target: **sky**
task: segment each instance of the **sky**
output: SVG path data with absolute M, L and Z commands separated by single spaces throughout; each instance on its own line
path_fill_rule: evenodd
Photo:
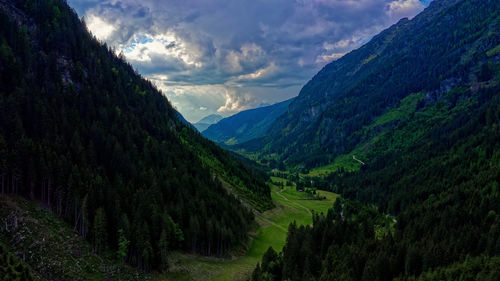
M 139 0 L 68 0 L 68 2 L 84 20 L 90 31 L 100 40 L 115 48 L 117 53 L 123 53 L 128 61 L 146 78 L 152 81 L 187 120 L 193 123 L 213 112 L 227 117 L 240 111 L 285 100 L 297 96 L 303 85 L 328 63 L 367 42 L 375 35 L 404 17 L 412 18 L 426 7 L 431 0 Z

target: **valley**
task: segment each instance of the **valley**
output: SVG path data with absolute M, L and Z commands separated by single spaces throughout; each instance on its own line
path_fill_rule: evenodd
M 300 82 L 299 68 L 312 67 L 299 58 L 298 66 L 279 65 L 276 54 L 242 36 L 221 44 L 213 37 L 194 38 L 201 34 L 165 29 L 165 34 L 133 36 L 123 53 L 94 33 L 96 22 L 118 41 L 116 32 L 126 30 L 111 18 L 82 17 L 66 0 L 1 0 L 0 13 L 0 280 L 120 280 L 357 281 L 500 281 L 500 0 L 454 0 L 410 1 L 421 6 L 420 12 L 400 19 L 361 46 L 313 60 L 322 69 L 306 83 Z M 251 109 L 269 96 L 272 90 L 287 85 L 299 93 L 291 99 L 286 87 L 280 89 L 284 101 Z M 152 3 L 150 9 L 126 10 L 98 1 L 97 6 L 143 17 L 163 3 Z M 169 75 L 141 74 L 133 59 L 140 59 L 149 70 L 162 68 Z M 192 103 L 185 118 L 177 108 L 185 109 L 178 98 L 189 104 L 201 96 L 210 101 Z M 308 47 L 303 36 L 284 61 L 297 57 L 292 53 Z M 195 13 L 177 19 L 202 28 Z M 181 67 L 153 66 L 151 61 L 178 55 L 159 64 L 185 64 Z M 333 52 L 325 38 L 315 38 L 318 48 Z M 188 55 L 189 46 L 204 45 L 196 50 L 196 56 Z M 148 57 L 146 45 L 162 52 Z M 165 7 L 182 13 L 177 5 Z M 268 34 L 282 36 L 279 28 Z M 187 122 L 204 115 L 196 124 Z M 136 46 L 143 45 L 140 58 Z M 225 50 L 230 41 L 237 45 Z M 263 31 L 274 27 L 259 25 Z M 237 3 L 236 8 L 251 12 Z
M 0 196 L 0 215 L 3 219 L 0 222 L 5 229 L 0 229 L 0 241 L 9 245 L 9 252 L 20 253 L 25 264 L 29 266 L 33 272 L 54 270 L 56 266 L 63 266 L 54 276 L 76 280 L 104 280 L 106 276 L 130 280 L 139 280 L 143 279 L 154 280 L 248 280 L 255 266 L 269 247 L 280 252 L 285 244 L 289 224 L 295 221 L 297 225 L 312 225 L 312 213 L 326 213 L 333 205 L 339 195 L 325 191 L 317 191 L 318 195 L 326 198 L 322 200 L 312 200 L 303 192 L 297 191 L 295 185 L 285 186 L 286 180 L 278 177 L 272 177 L 269 183 L 273 201 L 276 207 L 261 213 L 255 210 L 256 222 L 250 234 L 246 254 L 244 249 L 234 253 L 232 259 L 217 258 L 179 252 L 171 252 L 168 258 L 169 272 L 165 274 L 156 271 L 146 274 L 124 264 L 119 264 L 114 260 L 112 252 L 106 252 L 99 255 L 95 254 L 92 246 L 77 235 L 61 220 L 43 206 L 20 198 Z M 35 273 L 35 278 L 44 278 Z
M 296 190 L 295 185 L 281 187 L 287 182 L 284 178 L 271 177 L 273 184 L 271 182 L 271 196 L 276 207 L 261 213 L 256 213 L 257 228 L 251 233 L 250 246 L 247 253 L 242 257 L 236 257 L 232 260 L 209 258 L 180 253 L 174 253 L 170 258 L 171 270 L 165 275 L 154 275 L 159 280 L 211 280 L 215 281 L 232 280 L 248 280 L 251 273 L 267 249 L 271 247 L 280 252 L 285 244 L 289 224 L 295 221 L 299 225 L 312 225 L 312 213 L 326 213 L 333 205 L 339 195 L 326 191 L 316 191 L 320 196 L 324 196 L 325 200 L 308 200 L 305 193 Z

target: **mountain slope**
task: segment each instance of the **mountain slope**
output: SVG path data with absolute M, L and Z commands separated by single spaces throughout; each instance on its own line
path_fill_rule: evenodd
M 268 155 L 277 155 L 290 166 L 301 163 L 311 167 L 326 164 L 338 155 L 352 150 L 360 141 L 358 132 L 408 95 L 419 92 L 425 92 L 428 100 L 437 100 L 454 86 L 469 81 L 471 69 L 480 65 L 485 58 L 485 52 L 496 47 L 498 40 L 496 13 L 490 11 L 497 1 L 483 1 L 475 3 L 478 13 L 461 7 L 470 1 L 433 1 L 428 8 L 411 20 L 403 19 L 393 26 L 382 32 L 362 47 L 327 65 L 303 87 L 298 97 L 290 104 L 289 111 L 274 122 L 267 136 L 251 143 L 248 148 L 262 151 Z
M 217 114 L 212 114 L 203 118 L 197 122 L 193 124 L 199 132 L 202 132 L 207 129 L 210 125 L 215 124 L 221 120 L 223 119 L 223 117 Z
M 417 66 L 425 73 L 418 73 L 418 77 L 428 77 L 432 81 L 421 80 L 419 85 L 411 75 L 405 81 L 393 80 L 394 86 L 409 86 L 409 80 L 417 90 L 383 109 L 384 113 L 359 124 L 360 128 L 337 142 L 351 143 L 334 160 L 329 176 L 319 178 L 316 174 L 302 175 L 302 181 L 342 194 L 341 198 L 327 214 L 315 215 L 313 227 L 290 226 L 286 245 L 279 256 L 270 249 L 254 272 L 252 280 L 498 280 L 500 276 L 500 146 L 500 1 L 461 1 L 443 0 L 435 2 L 412 21 L 404 23 L 406 33 L 418 37 L 422 44 L 403 50 L 393 50 L 385 56 L 385 61 L 391 61 L 406 52 L 420 51 L 423 67 Z M 432 51 L 457 64 L 450 65 L 443 61 L 426 61 L 425 52 L 428 42 L 436 40 L 435 33 L 455 37 L 452 41 L 436 42 Z M 407 61 L 398 60 L 390 67 L 400 74 Z M 345 108 L 335 108 L 340 112 L 323 112 L 322 117 L 346 114 Z M 375 42 L 395 29 L 400 23 L 374 38 Z M 362 113 L 356 111 L 349 115 L 343 115 L 345 120 L 352 120 Z M 384 88 L 386 99 L 392 99 L 397 93 Z M 354 94 L 343 99 L 366 103 Z M 373 88 L 374 92 L 368 92 L 362 97 L 369 98 L 380 91 Z M 411 46 L 410 41 L 398 42 L 403 47 Z M 357 86 L 370 87 L 363 82 Z M 314 85 L 321 85 L 320 80 L 316 80 Z M 438 79 L 433 87 L 432 79 Z
M 261 136 L 266 133 L 269 127 L 278 117 L 286 112 L 293 99 L 290 99 L 285 101 L 277 103 L 273 105 L 243 111 L 229 117 L 223 119 L 202 132 L 202 135 L 213 141 L 220 143 L 224 143 L 228 145 L 245 142 Z
M 500 63 L 496 62 L 494 78 L 479 85 L 454 90 L 440 102 L 416 111 L 411 117 L 375 138 L 358 155 L 366 164 L 357 171 L 348 172 L 340 170 L 323 179 L 317 178 L 305 178 L 306 182 L 317 182 L 351 200 L 341 199 L 327 214 L 317 215 L 312 228 L 289 227 L 287 242 L 282 254 L 278 256 L 271 251 L 255 271 L 253 280 L 305 280 L 310 279 L 337 280 L 497 280 L 500 276 L 500 192 L 500 147 Z M 455 99 L 458 95 L 465 96 L 460 102 Z
M 71 8 L 63 0 L 43 0 L 39 1 L 0 1 L 0 113 L 0 162 L 1 192 L 18 194 L 41 202 L 72 226 L 73 230 L 92 243 L 95 253 L 120 250 L 123 260 L 146 271 L 167 268 L 166 256 L 169 251 L 182 250 L 209 255 L 224 256 L 247 241 L 247 230 L 253 222 L 253 214 L 242 205 L 239 200 L 226 192 L 227 187 L 249 198 L 258 208 L 268 208 L 272 205 L 268 188 L 259 173 L 252 170 L 181 122 L 178 114 L 155 87 L 135 72 L 131 66 L 109 48 L 92 37 Z
M 182 124 L 192 128 L 194 127 L 191 123 L 186 120 L 181 113 L 177 112 L 177 120 Z

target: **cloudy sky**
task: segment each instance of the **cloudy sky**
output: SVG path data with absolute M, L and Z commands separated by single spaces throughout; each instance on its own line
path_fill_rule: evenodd
M 368 41 L 371 37 L 404 17 L 412 17 L 421 11 L 432 0 L 139 0 L 67 0 L 70 4 L 85 21 L 88 27 L 96 37 L 114 47 L 125 55 L 128 61 L 144 76 L 154 82 L 188 121 L 196 121 L 209 114 L 216 113 L 227 116 L 243 110 L 277 102 L 296 96 L 304 84 L 326 64 Z

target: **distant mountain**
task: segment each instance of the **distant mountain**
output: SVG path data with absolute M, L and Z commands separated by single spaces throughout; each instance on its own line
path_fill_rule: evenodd
M 261 136 L 266 133 L 269 127 L 276 119 L 278 117 L 286 112 L 293 99 L 288 100 L 271 105 L 254 109 L 246 110 L 229 117 L 223 119 L 202 132 L 202 135 L 209 139 L 219 143 L 223 143 L 227 145 L 232 145 L 248 141 Z
M 212 114 L 203 118 L 197 122 L 192 125 L 200 132 L 202 132 L 207 129 L 210 125 L 215 124 L 224 118 L 220 115 L 216 114 Z
M 199 121 L 197 123 L 215 124 L 216 123 L 220 121 L 220 120 L 224 118 L 220 115 L 216 114 L 212 114 L 203 118 Z
M 186 120 L 180 112 L 177 112 L 177 117 L 178 121 L 187 126 L 193 128 L 195 128 L 190 122 Z

